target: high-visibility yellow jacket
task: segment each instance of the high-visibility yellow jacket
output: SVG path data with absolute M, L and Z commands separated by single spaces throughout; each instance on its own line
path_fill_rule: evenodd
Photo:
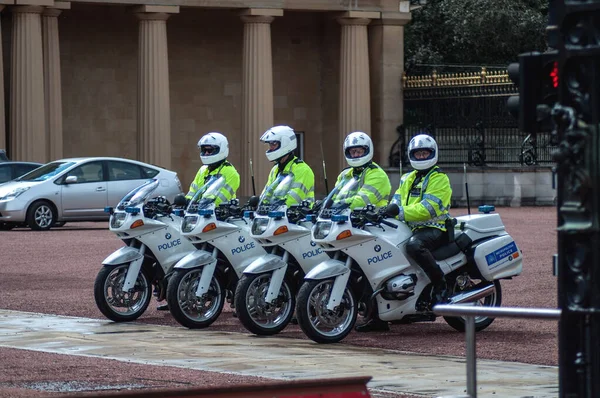
M 221 189 L 215 200 L 215 205 L 217 206 L 222 203 L 227 202 L 234 198 L 240 183 L 240 178 L 239 174 L 233 165 L 227 161 L 226 161 L 210 172 L 208 165 L 203 165 L 199 170 L 190 186 L 189 191 L 186 195 L 186 198 L 191 199 L 199 188 L 203 187 L 210 177 L 215 176 L 222 176 L 225 180 L 225 184 Z
M 369 204 L 379 207 L 386 205 L 391 191 L 391 185 L 386 172 L 378 165 L 373 161 L 360 170 L 358 169 L 349 167 L 343 170 L 338 177 L 336 182 L 336 186 L 341 182 L 352 177 L 358 177 L 359 180 L 357 193 L 351 198 L 347 199 L 350 209 L 364 207 Z
M 308 164 L 294 156 L 284 167 L 280 172 L 279 164 L 275 164 L 271 170 L 266 184 L 262 192 L 264 193 L 270 185 L 274 183 L 279 175 L 293 175 L 294 180 L 291 186 L 286 199 L 286 204 L 288 207 L 301 204 L 305 200 L 309 202 L 311 206 L 314 202 L 314 173 Z
M 433 227 L 446 231 L 445 220 L 449 218 L 449 213 L 452 191 L 448 176 L 435 166 L 428 173 L 417 180 L 417 170 L 404 174 L 401 178 L 399 187 L 390 201 L 395 203 L 400 207 L 399 220 L 406 222 L 409 227 L 413 230 L 424 227 Z

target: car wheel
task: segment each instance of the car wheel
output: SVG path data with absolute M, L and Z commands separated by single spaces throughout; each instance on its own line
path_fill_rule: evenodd
M 49 230 L 53 224 L 56 217 L 55 211 L 53 207 L 49 202 L 45 201 L 39 201 L 32 204 L 29 208 L 27 214 L 27 223 L 29 227 L 33 230 L 42 231 Z

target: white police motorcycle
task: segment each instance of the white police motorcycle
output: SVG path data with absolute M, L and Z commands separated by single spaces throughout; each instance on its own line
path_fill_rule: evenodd
M 432 286 L 427 276 L 418 265 L 406 256 L 405 244 L 412 234 L 411 229 L 403 222 L 391 217 L 398 214 L 398 205 L 391 203 L 384 213 L 375 211 L 372 206 L 351 211 L 344 199 L 354 196 L 359 181 L 351 178 L 338 186 L 329 196 L 312 230 L 312 238 L 331 258 L 320 264 L 307 274 L 297 297 L 296 313 L 299 324 L 306 335 L 317 343 L 332 343 L 341 341 L 353 328 L 359 312 L 367 315 L 376 310 L 381 320 L 396 323 L 407 323 L 436 320 L 436 316 L 432 310 Z M 444 273 L 451 293 L 450 303 L 472 303 L 483 306 L 500 307 L 502 298 L 500 279 L 509 279 L 520 274 L 522 270 L 522 252 L 505 228 L 498 214 L 488 214 L 493 208 L 479 208 L 488 213 L 456 217 L 456 227 L 452 219 L 447 223 L 449 243 L 432 253 Z M 449 325 L 459 331 L 465 331 L 465 318 L 443 317 Z M 493 322 L 493 318 L 482 316 L 475 319 L 476 331 L 483 330 Z
M 187 207 L 181 227 L 182 235 L 193 244 L 196 249 L 176 264 L 167 289 L 167 300 L 170 312 L 180 324 L 189 328 L 205 328 L 212 324 L 221 313 L 226 300 L 232 303 L 236 285 L 244 269 L 253 261 L 267 252 L 250 237 L 250 220 L 244 217 L 244 208 L 240 207 L 237 199 L 215 206 L 215 199 L 226 182 L 223 176 L 213 176 L 195 195 Z
M 295 305 L 295 296 L 307 272 L 315 266 L 329 258 L 311 239 L 310 230 L 312 223 L 304 218 L 312 212 L 308 203 L 288 208 L 285 202 L 294 179 L 292 174 L 281 175 L 262 195 L 252 221 L 251 236 L 269 252 L 252 262 L 244 271 L 243 275 L 238 283 L 235 295 L 235 305 L 238 317 L 242 324 L 251 332 L 258 335 L 273 335 L 283 330 L 293 317 Z
M 109 207 L 104 210 L 111 214 L 108 228 L 127 245 L 110 254 L 103 262 L 103 266 L 97 275 L 94 286 L 94 294 L 96 305 L 106 317 L 116 322 L 133 321 L 145 312 L 152 298 L 152 286 L 159 302 L 165 299 L 167 287 L 167 276 L 174 265 L 189 253 L 195 250 L 194 246 L 180 235 L 181 218 L 173 214 L 173 206 L 163 197 L 151 198 L 160 183 L 154 178 L 134 189 L 121 200 L 115 208 Z M 185 200 L 182 194 L 175 198 L 174 206 L 185 206 Z

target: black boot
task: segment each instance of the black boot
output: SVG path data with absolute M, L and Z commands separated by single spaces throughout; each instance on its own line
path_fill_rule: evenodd
M 443 304 L 449 302 L 449 291 L 445 279 L 442 281 L 435 285 L 432 291 L 432 306 L 439 304 Z
M 355 327 L 356 332 L 364 332 L 385 331 L 389 331 L 390 329 L 388 322 L 382 320 L 377 317 L 370 319 L 366 322 L 362 324 Z
M 158 311 L 168 311 L 169 309 L 168 305 L 166 302 L 165 304 L 159 305 L 157 308 Z

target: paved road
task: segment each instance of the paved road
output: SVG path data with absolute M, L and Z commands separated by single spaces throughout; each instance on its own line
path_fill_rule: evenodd
M 138 323 L 120 324 L 94 319 L 0 310 L 0 346 L 4 347 L 107 359 L 150 365 L 169 366 L 282 380 L 372 376 L 368 386 L 370 390 L 396 394 L 404 393 L 431 396 L 464 395 L 465 383 L 465 362 L 463 358 L 444 356 L 427 356 L 382 349 L 358 347 L 344 344 L 330 345 L 317 345 L 307 340 L 272 337 L 258 338 L 245 334 L 206 330 L 201 331 Z M 502 361 L 478 360 L 478 393 L 479 398 L 540 397 L 556 397 L 558 393 L 558 369 L 554 367 Z

